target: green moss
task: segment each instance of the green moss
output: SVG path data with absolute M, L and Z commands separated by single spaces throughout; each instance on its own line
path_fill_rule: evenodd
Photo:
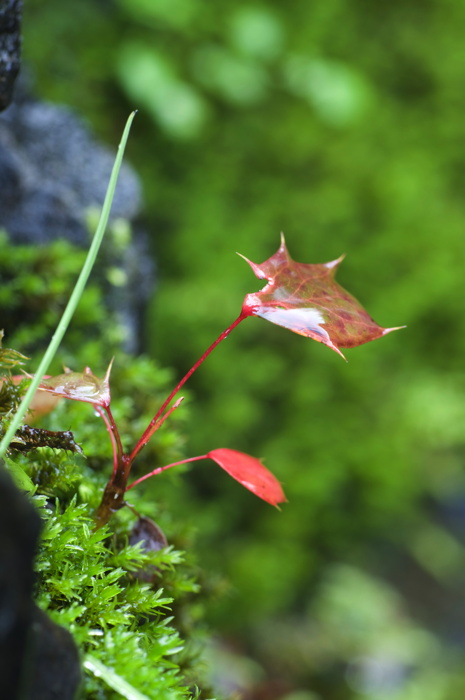
M 119 677 L 150 698 L 187 697 L 191 694 L 184 684 L 174 657 L 182 649 L 183 644 L 168 615 L 172 598 L 160 588 L 141 583 L 134 578 L 134 573 L 150 565 L 158 568 L 161 573 L 179 563 L 182 556 L 171 548 L 154 554 L 143 552 L 141 547 L 115 541 L 107 527 L 94 532 L 92 516 L 87 505 L 77 503 L 74 497 L 62 512 L 58 501 L 51 509 L 43 495 L 34 499 L 41 508 L 44 521 L 40 550 L 36 566 L 38 572 L 37 599 L 40 606 L 49 613 L 54 620 L 71 631 L 83 655 L 89 654 L 107 667 L 113 669 Z M 105 682 L 88 669 L 85 684 L 87 698 L 120 697 L 120 693 L 107 690 Z

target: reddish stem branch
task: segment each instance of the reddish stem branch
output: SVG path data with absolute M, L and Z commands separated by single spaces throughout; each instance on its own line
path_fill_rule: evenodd
M 123 465 L 125 456 L 123 450 L 120 434 L 113 416 L 109 405 L 107 406 L 95 405 L 94 407 L 97 412 L 104 422 L 110 437 L 112 445 L 113 457 L 113 470 L 111 480 L 113 480 L 119 468 Z
M 240 316 L 224 331 L 220 335 L 208 349 L 204 353 L 180 381 L 166 399 L 159 409 L 136 445 L 129 457 L 130 464 L 132 463 L 136 456 L 149 440 L 152 435 L 160 426 L 163 421 L 162 417 L 165 410 L 171 401 L 185 383 L 198 368 L 221 341 L 228 337 L 231 332 L 247 315 L 241 312 Z
M 144 480 L 176 465 L 208 458 L 206 455 L 182 460 L 154 470 L 135 481 L 128 487 L 127 482 L 133 461 L 139 452 L 147 443 L 153 434 L 180 404 L 182 398 L 178 399 L 169 409 L 169 404 L 184 384 L 222 340 L 229 336 L 230 332 L 248 315 L 242 311 L 239 317 L 224 331 L 220 335 L 179 382 L 161 406 L 149 424 L 133 450 L 130 454 L 124 453 L 119 433 L 111 412 L 109 406 L 102 407 L 106 413 L 98 411 L 104 420 L 112 441 L 114 461 L 113 473 L 106 487 L 96 515 L 96 528 L 101 527 L 107 523 L 112 513 L 124 506 L 124 495 L 127 490 Z
M 109 405 L 108 406 L 104 406 L 108 419 L 111 431 L 111 433 L 114 437 L 116 444 L 118 459 L 118 461 L 122 460 L 124 454 L 120 435 Z
M 151 472 L 141 477 L 133 482 L 127 487 L 126 491 L 127 491 L 150 477 L 154 476 L 170 468 L 178 465 L 200 460 L 204 459 L 208 459 L 208 455 L 203 455 L 195 457 L 187 458 L 162 467 L 157 468 Z
M 113 479 L 119 466 L 117 445 L 114 432 L 112 428 L 111 424 L 104 410 L 101 406 L 95 406 L 95 410 L 104 422 L 111 441 L 113 454 L 113 466 L 112 479 Z

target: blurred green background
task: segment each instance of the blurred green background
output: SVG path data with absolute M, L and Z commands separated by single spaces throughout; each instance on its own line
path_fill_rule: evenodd
M 332 0 L 205 3 L 197 0 L 83 0 L 70 6 L 56 0 L 28 0 L 25 4 L 23 57 L 39 96 L 72 107 L 85 118 L 102 141 L 115 146 L 129 111 L 138 108 L 126 156 L 144 180 L 145 220 L 158 266 L 158 287 L 146 316 L 145 351 L 181 376 L 239 312 L 244 295 L 262 287 L 235 250 L 260 263 L 276 251 L 283 230 L 291 256 L 301 262 L 325 262 L 347 253 L 337 278 L 383 327 L 407 324 L 408 328 L 347 353 L 348 364 L 324 347 L 257 319 L 247 320 L 223 343 L 189 384 L 187 457 L 222 445 L 259 455 L 284 484 L 289 503 L 278 513 L 207 464 L 198 464 L 180 479 L 160 476 L 156 492 L 173 514 L 197 531 L 195 547 L 210 596 L 208 615 L 215 636 L 210 653 L 218 687 L 234 698 L 304 700 L 455 700 L 465 696 L 465 483 L 463 471 L 465 407 L 463 280 L 465 202 L 465 4 L 457 0 L 394 0 L 390 3 Z

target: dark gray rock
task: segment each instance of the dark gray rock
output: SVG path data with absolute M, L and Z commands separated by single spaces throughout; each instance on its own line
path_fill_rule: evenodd
M 15 487 L 10 477 L 2 467 L 0 471 L 0 646 L 0 674 L 3 697 L 14 699 L 18 697 L 20 687 L 33 607 L 32 600 L 33 574 L 32 564 L 40 528 L 39 517 L 30 504 Z
M 90 240 L 86 218 L 90 207 L 102 207 L 115 156 L 117 144 L 111 149 L 99 144 L 93 137 L 83 121 L 67 108 L 42 102 L 23 95 L 21 85 L 17 85 L 15 101 L 0 116 L 0 228 L 5 229 L 14 243 L 42 245 L 62 237 L 81 247 L 88 247 Z M 139 349 L 140 331 L 145 305 L 153 286 L 154 268 L 147 237 L 136 221 L 141 208 L 141 187 L 137 176 L 127 164 L 122 164 L 111 212 L 111 219 L 123 218 L 130 223 L 132 230 L 131 244 L 122 247 L 114 246 L 111 240 L 105 239 L 97 265 L 97 271 L 104 287 L 109 309 L 115 312 L 124 330 L 126 351 L 133 352 Z M 120 275 L 108 274 L 108 269 L 121 271 Z
M 15 486 L 4 468 L 0 466 L 0 677 L 0 698 L 7 700 L 73 700 L 81 679 L 79 657 L 74 641 L 68 631 L 51 621 L 32 601 L 34 579 L 33 562 L 40 530 L 40 519 L 30 502 Z
M 20 33 L 21 26 L 22 4 L 22 0 L 0 0 L 0 111 L 4 109 L 10 104 L 12 97 L 14 84 L 20 68 L 21 36 Z
M 79 655 L 77 648 L 71 635 L 66 629 L 55 623 L 41 610 L 35 606 L 33 615 L 30 639 L 30 663 L 24 700 L 75 700 L 82 679 Z
M 85 220 L 86 212 L 91 206 L 102 206 L 117 147 L 112 151 L 95 141 L 82 121 L 70 109 L 30 99 L 20 99 L 12 104 L 0 117 L 0 226 L 6 229 L 16 242 L 39 244 L 63 237 L 79 245 L 88 245 L 89 238 Z M 139 212 L 141 205 L 141 191 L 138 178 L 130 167 L 123 162 L 112 208 L 112 218 L 120 217 L 132 221 Z

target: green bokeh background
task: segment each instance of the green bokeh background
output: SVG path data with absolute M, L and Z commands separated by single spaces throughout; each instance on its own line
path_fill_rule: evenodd
M 158 265 L 158 287 L 148 310 L 144 341 L 147 352 L 181 376 L 239 312 L 244 295 L 261 287 L 235 250 L 260 263 L 276 251 L 283 230 L 292 257 L 302 262 L 325 262 L 347 253 L 337 277 L 384 327 L 407 324 L 408 328 L 347 353 L 348 364 L 324 347 L 257 319 L 248 319 L 222 344 L 189 384 L 191 399 L 186 457 L 223 445 L 260 456 L 283 483 L 289 500 L 280 513 L 254 498 L 211 465 L 196 465 L 178 481 L 159 476 L 158 493 L 174 514 L 197 529 L 196 551 L 212 591 L 209 619 L 219 639 L 211 652 L 219 686 L 242 697 L 299 700 L 456 700 L 465 693 L 464 648 L 465 517 L 464 440 L 465 406 L 463 282 L 465 202 L 465 5 L 457 0 L 395 0 L 389 3 L 332 0 L 204 3 L 199 0 L 83 0 L 70 6 L 55 0 L 27 0 L 24 19 L 24 60 L 40 97 L 74 107 L 105 143 L 116 145 L 129 110 L 139 109 L 126 154 L 142 178 L 146 205 L 144 217 Z

